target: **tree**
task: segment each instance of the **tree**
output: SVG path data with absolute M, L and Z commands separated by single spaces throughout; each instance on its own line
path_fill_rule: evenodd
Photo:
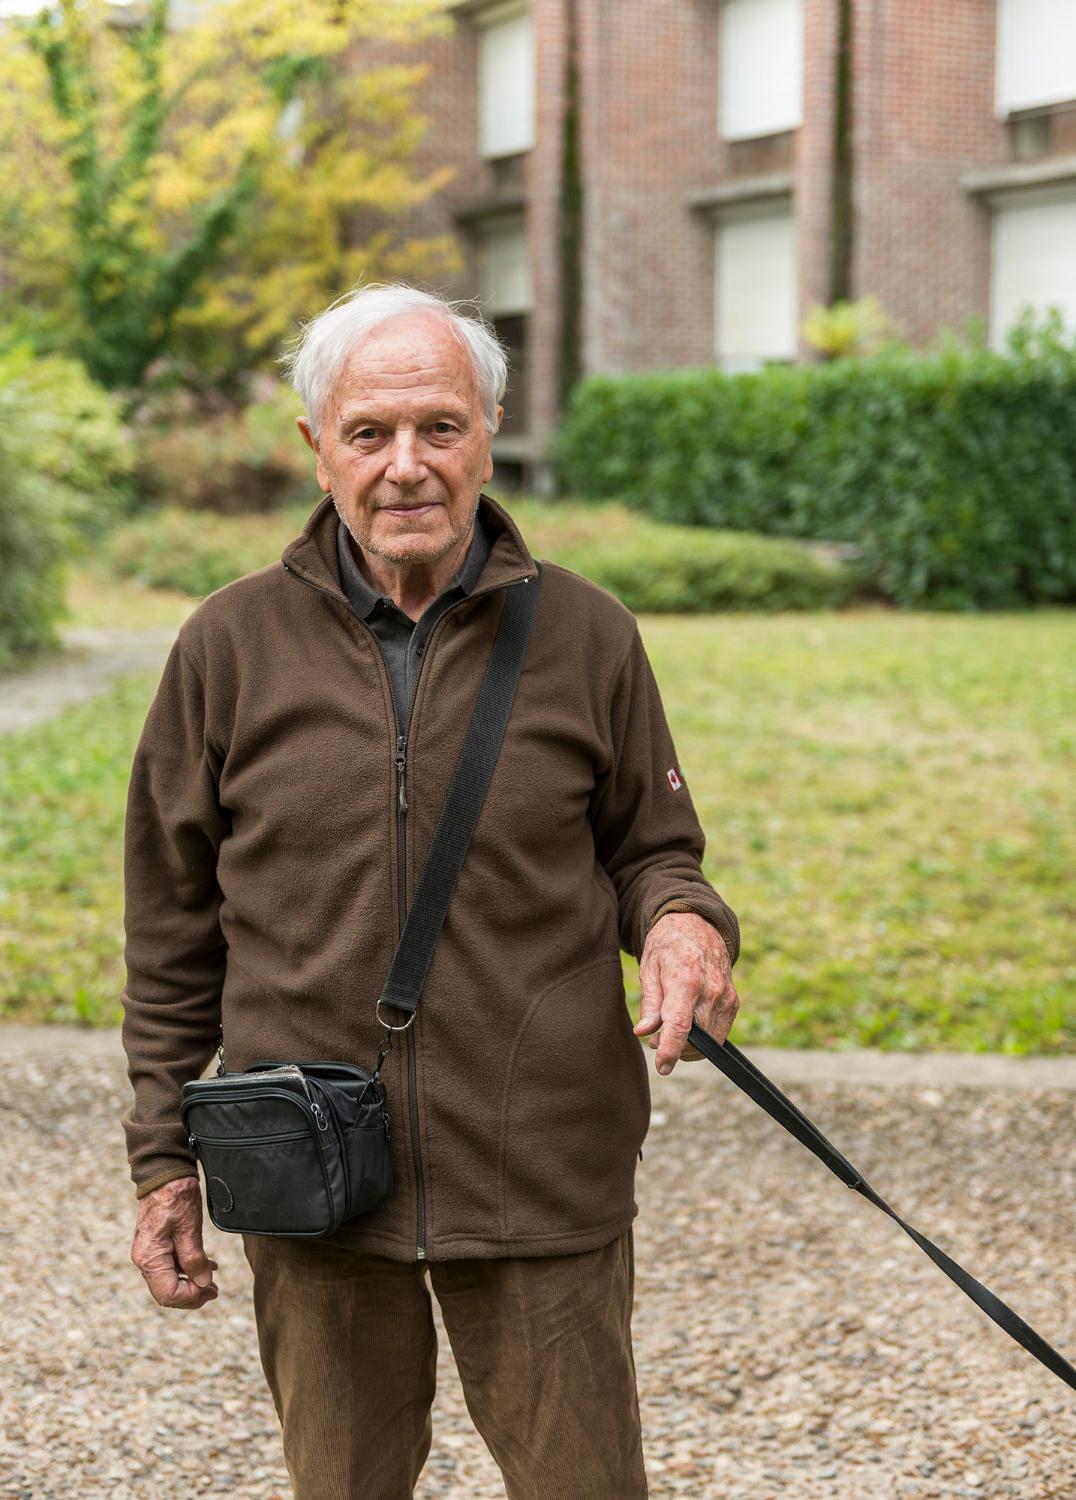
M 133 392 L 151 372 L 196 385 L 233 385 L 269 358 L 301 317 L 365 276 L 436 276 L 456 268 L 451 239 L 408 239 L 398 221 L 446 181 L 447 170 L 419 176 L 409 162 L 427 124 L 412 102 L 426 66 L 381 60 L 365 66 L 364 49 L 385 42 L 406 44 L 446 26 L 439 0 L 213 0 L 170 20 L 168 0 L 123 6 L 100 0 L 62 0 L 50 10 L 0 25 L 0 321 L 42 350 L 77 355 L 100 384 Z

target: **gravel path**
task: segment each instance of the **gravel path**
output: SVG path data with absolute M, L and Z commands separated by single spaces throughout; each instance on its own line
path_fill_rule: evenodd
M 1076 1498 L 1076 1398 L 978 1312 L 889 1220 L 847 1190 L 704 1062 L 653 1080 L 654 1118 L 637 1180 L 635 1344 L 652 1496 L 718 1500 L 891 1500 L 896 1497 L 1056 1500 Z M 128 1092 L 116 1035 L 6 1028 L 0 1035 L 7 1065 L 0 1126 L 7 1150 L 0 1186 L 0 1498 L 7 1500 L 183 1500 L 224 1493 L 236 1500 L 290 1500 L 275 1418 L 258 1362 L 246 1264 L 238 1238 L 207 1229 L 222 1295 L 196 1315 L 156 1308 L 128 1258 L 134 1211 L 118 1119 Z M 815 1068 L 814 1081 L 795 1084 L 794 1098 L 897 1208 L 979 1275 L 1070 1358 L 1076 1358 L 1076 1157 L 1073 1152 L 1074 1062 L 1062 1061 L 1042 1083 L 1017 1062 L 972 1085 L 940 1063 L 933 1081 L 900 1081 L 901 1058 L 868 1086 L 847 1055 L 827 1061 L 751 1052 L 782 1083 Z M 420 1500 L 503 1500 L 503 1485 L 468 1417 L 439 1318 L 440 1360 L 433 1449 L 418 1490 Z
M 73 703 L 84 702 L 103 692 L 112 676 L 162 666 L 178 631 L 174 628 L 157 628 L 128 631 L 62 627 L 59 633 L 65 646 L 63 657 L 28 671 L 4 675 L 0 713 L 0 733 L 31 727 Z

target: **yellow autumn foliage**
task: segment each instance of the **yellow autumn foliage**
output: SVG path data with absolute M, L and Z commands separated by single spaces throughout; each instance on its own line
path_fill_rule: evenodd
M 0 324 L 53 350 L 92 347 L 94 306 L 153 279 L 154 268 L 183 247 L 244 169 L 256 172 L 258 189 L 181 305 L 167 314 L 162 356 L 203 379 L 228 378 L 267 361 L 298 323 L 361 276 L 403 275 L 440 281 L 456 269 L 458 253 L 450 237 L 416 238 L 407 217 L 447 180 L 447 171 L 417 170 L 412 159 L 427 125 L 416 105 L 427 69 L 414 61 L 414 43 L 449 28 L 441 0 L 207 0 L 175 10 L 156 55 L 160 96 L 167 106 L 163 129 L 139 161 L 135 128 L 148 97 L 146 52 L 135 43 L 153 20 L 148 0 L 118 7 L 103 0 L 60 0 L 53 24 L 65 29 L 77 58 L 89 60 L 93 86 L 77 98 L 77 120 L 59 119 L 40 47 L 31 46 L 27 22 L 0 22 Z M 84 196 L 80 229 L 78 173 L 93 169 L 102 183 L 100 245 L 87 246 Z M 93 299 L 86 296 L 87 256 L 92 252 Z M 97 154 L 89 169 L 82 166 L 87 147 Z

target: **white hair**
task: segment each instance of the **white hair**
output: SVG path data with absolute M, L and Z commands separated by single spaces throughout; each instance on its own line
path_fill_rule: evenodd
M 497 408 L 503 398 L 507 384 L 508 364 L 505 350 L 477 308 L 465 313 L 458 310 L 466 305 L 399 283 L 370 283 L 353 288 L 304 325 L 295 346 L 279 360 L 289 381 L 302 400 L 313 437 L 319 436 L 327 398 L 349 355 L 368 333 L 393 317 L 428 309 L 442 315 L 473 359 L 484 420 L 491 433 L 497 429 Z

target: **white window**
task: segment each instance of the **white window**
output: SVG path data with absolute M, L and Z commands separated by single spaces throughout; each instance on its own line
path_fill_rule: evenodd
M 715 352 L 719 364 L 731 371 L 757 368 L 766 360 L 792 360 L 797 356 L 799 305 L 795 220 L 788 199 L 724 210 L 716 221 Z
M 167 23 L 169 30 L 176 32 L 194 28 L 208 21 L 219 0 L 169 0 Z M 129 6 L 132 12 L 138 14 L 145 21 L 148 17 L 148 7 L 139 0 L 111 0 L 116 8 Z
M 177 30 L 202 20 L 213 0 L 172 0 L 169 6 L 168 25 L 170 29 Z M 7 18 L 28 17 L 47 9 L 56 10 L 57 6 L 47 6 L 44 0 L 0 0 L 0 22 Z M 110 0 L 111 12 L 109 19 L 133 26 L 143 23 L 146 19 L 145 8 L 139 5 L 137 0 Z
M 1013 111 L 1076 99 L 1076 3 L 1072 0 L 998 0 L 996 79 L 998 113 L 1003 116 Z
M 1060 309 L 1070 330 L 1076 331 L 1076 185 L 1069 184 L 997 196 L 991 203 L 994 211 L 990 311 L 990 341 L 994 348 L 1002 348 L 1006 331 L 1017 321 L 1028 305 L 1040 313 L 1053 306 Z
M 803 119 L 803 0 L 723 0 L 720 7 L 718 100 L 720 135 L 728 140 L 745 139 L 782 132 L 797 127 Z
M 24 17 L 34 15 L 43 8 L 42 0 L 0 0 L 0 19 L 18 17 Z
M 479 147 L 482 157 L 495 158 L 516 154 L 532 149 L 535 134 L 534 41 L 533 25 L 529 6 L 511 3 L 488 8 L 478 15 Z
M 522 218 L 516 215 L 509 219 L 485 224 L 479 233 L 478 249 L 479 297 L 484 312 L 492 318 L 529 312 L 533 304 L 529 256 L 526 232 Z

